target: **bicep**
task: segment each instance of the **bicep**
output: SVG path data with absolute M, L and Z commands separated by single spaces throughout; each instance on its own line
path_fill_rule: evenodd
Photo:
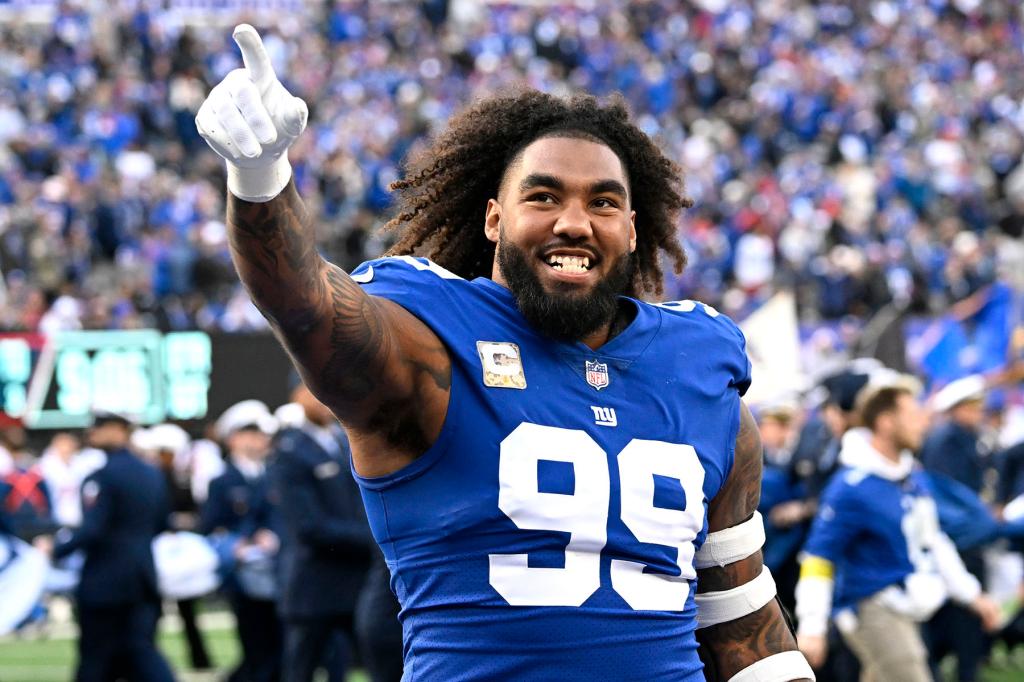
M 708 515 L 708 531 L 713 532 L 735 526 L 750 518 L 757 509 L 760 498 L 762 470 L 762 446 L 758 427 L 749 409 L 741 400 L 740 407 L 739 426 L 734 449 L 733 466 L 725 483 L 709 504 Z
M 421 431 L 429 438 L 437 436 L 447 405 L 451 368 L 447 350 L 434 332 L 424 323 L 400 306 L 388 300 L 368 295 L 358 283 L 336 266 L 323 262 L 318 291 L 309 302 L 309 309 L 293 311 L 295 321 L 278 321 L 274 326 L 311 390 L 327 405 L 346 426 L 364 434 L 382 432 L 381 414 L 390 414 L 389 423 L 403 422 L 406 428 Z
M 412 428 L 438 429 L 447 403 L 447 385 L 450 375 L 450 362 L 444 346 L 426 325 L 395 304 L 368 295 L 348 274 L 319 256 L 313 226 L 293 182 L 279 196 L 266 203 L 249 203 L 229 195 L 227 220 L 233 261 L 256 306 L 265 316 L 299 368 L 307 385 L 347 426 L 371 433 L 377 426 L 372 421 L 384 408 L 403 409 L 419 418 Z

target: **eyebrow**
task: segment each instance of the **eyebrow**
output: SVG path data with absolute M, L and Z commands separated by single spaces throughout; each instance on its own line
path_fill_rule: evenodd
M 549 187 L 553 189 L 564 190 L 564 184 L 556 177 L 550 174 L 532 173 L 523 178 L 519 185 L 519 191 L 524 192 L 537 187 Z
M 612 179 L 599 180 L 590 186 L 590 194 L 602 194 L 609 193 L 618 195 L 624 200 L 628 199 L 628 193 L 625 186 L 619 181 Z
M 523 178 L 519 185 L 520 192 L 526 192 L 537 187 L 549 187 L 560 191 L 565 189 L 564 183 L 553 175 L 542 173 L 532 173 Z M 609 193 L 618 195 L 624 199 L 628 199 L 628 193 L 626 188 L 620 181 L 612 179 L 604 179 L 592 183 L 589 189 L 589 194 L 600 194 Z

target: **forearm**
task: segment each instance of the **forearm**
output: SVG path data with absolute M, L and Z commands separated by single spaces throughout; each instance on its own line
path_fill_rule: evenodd
M 726 682 L 741 671 L 770 656 L 790 651 L 797 651 L 797 645 L 776 599 L 773 599 L 759 610 L 739 618 L 699 630 L 700 655 L 705 665 L 705 677 L 710 682 Z
M 228 192 L 227 207 L 227 221 L 232 258 L 239 275 L 257 306 L 274 326 L 290 336 L 299 335 L 317 322 L 316 310 L 320 307 L 326 294 L 323 283 L 323 270 L 328 266 L 316 250 L 315 230 L 293 182 L 289 182 L 283 192 L 269 201 L 257 203 L 243 200 Z
M 339 268 L 325 261 L 316 250 L 315 231 L 292 181 L 283 192 L 272 200 L 261 203 L 247 202 L 228 193 L 228 225 L 232 256 L 239 275 L 255 303 L 303 371 L 304 380 L 324 402 L 341 411 L 340 416 L 351 415 L 371 394 L 384 375 L 392 340 L 378 305 L 361 287 Z

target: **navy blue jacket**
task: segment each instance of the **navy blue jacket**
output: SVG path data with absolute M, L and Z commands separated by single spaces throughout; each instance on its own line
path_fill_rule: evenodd
M 198 532 L 202 534 L 208 534 L 217 530 L 222 530 L 248 538 L 261 529 L 269 529 L 278 532 L 274 507 L 270 499 L 270 492 L 266 475 L 254 480 L 247 480 L 235 465 L 229 461 L 224 472 L 210 483 L 207 501 L 202 507 Z
M 331 453 L 308 433 L 298 427 L 281 431 L 276 438 L 270 477 L 280 500 L 284 533 L 282 539 L 281 563 L 283 583 L 280 607 L 285 618 L 298 619 L 352 612 L 365 579 L 375 546 L 365 514 L 359 490 L 351 474 L 349 446 L 342 430 L 338 427 L 336 435 L 337 448 Z
M 977 494 L 981 492 L 985 482 L 985 471 L 992 463 L 989 450 L 979 439 L 976 433 L 950 420 L 932 431 L 926 439 L 921 451 L 920 458 L 926 469 L 943 474 L 965 485 Z
M 169 509 L 163 477 L 157 469 L 141 460 L 126 449 L 109 451 L 106 465 L 86 478 L 82 487 L 83 521 L 70 539 L 55 548 L 54 557 L 59 559 L 79 549 L 85 550 L 85 559 L 77 592 L 78 603 L 89 606 L 111 606 L 159 599 L 151 545 L 154 537 L 167 527 Z

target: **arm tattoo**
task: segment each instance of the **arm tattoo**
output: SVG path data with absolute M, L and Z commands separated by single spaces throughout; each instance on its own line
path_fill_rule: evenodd
M 709 505 L 709 530 L 714 531 L 732 527 L 750 518 L 756 510 L 760 497 L 762 462 L 762 447 L 758 428 L 748 408 L 741 403 L 739 432 L 736 438 L 734 460 L 729 478 Z
M 776 599 L 757 611 L 737 619 L 697 631 L 701 658 L 705 665 L 705 675 L 709 681 L 727 680 L 744 668 L 768 656 L 798 648 Z M 762 464 L 762 448 L 758 428 L 748 408 L 741 404 L 740 426 L 735 445 L 734 463 L 728 480 L 709 505 L 709 531 L 716 531 L 738 525 L 752 516 L 759 504 Z M 763 561 L 759 550 L 750 557 L 727 565 L 698 571 L 697 592 L 701 593 L 727 590 L 749 582 L 761 573 Z
M 740 671 L 767 656 L 796 649 L 796 642 L 786 623 L 777 600 L 773 600 L 757 611 L 740 618 L 703 629 L 698 631 L 702 658 L 708 666 L 704 673 L 710 682 L 724 682 Z
M 227 219 L 234 263 L 256 306 L 260 309 L 297 363 L 303 367 L 305 379 L 342 419 L 359 426 L 380 430 L 395 445 L 422 449 L 426 441 L 413 398 L 420 387 L 447 392 L 450 385 L 450 365 L 446 349 L 433 334 L 426 339 L 418 337 L 413 349 L 403 348 L 399 339 L 404 327 L 385 308 L 388 304 L 372 297 L 339 268 L 325 261 L 317 251 L 314 230 L 293 182 L 277 198 L 265 203 L 250 203 L 229 194 Z M 382 385 L 397 376 L 403 378 L 394 385 Z

